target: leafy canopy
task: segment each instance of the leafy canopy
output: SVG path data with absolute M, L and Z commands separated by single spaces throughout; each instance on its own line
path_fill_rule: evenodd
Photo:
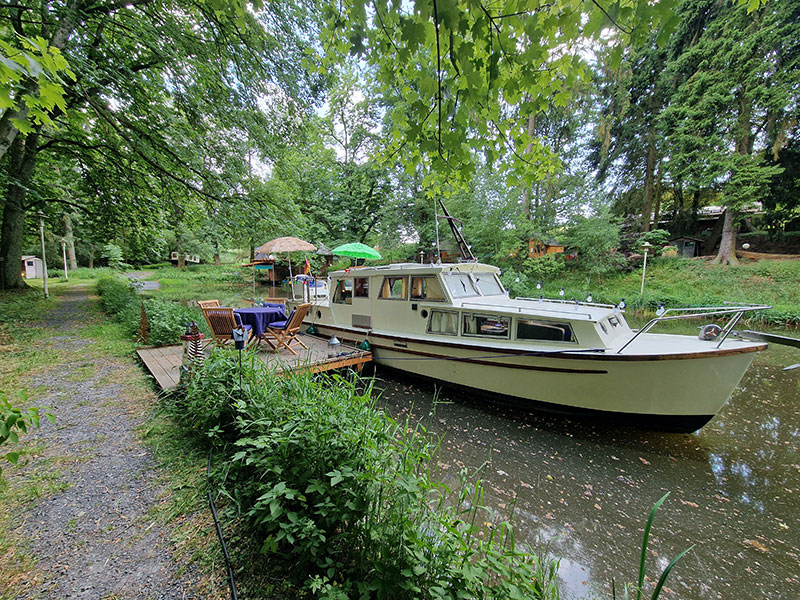
M 425 184 L 436 186 L 455 177 L 468 181 L 481 160 L 504 171 L 509 184 L 534 181 L 550 168 L 550 153 L 526 129 L 528 117 L 544 112 L 552 103 L 565 107 L 570 101 L 570 90 L 587 72 L 585 44 L 600 37 L 608 26 L 616 29 L 618 46 L 612 54 L 618 62 L 621 56 L 621 44 L 639 41 L 654 29 L 666 35 L 674 25 L 673 1 L 622 0 L 609 4 L 571 0 L 502 0 L 491 4 L 474 0 L 417 0 L 411 5 L 401 2 L 355 0 L 329 6 L 324 37 L 330 58 L 337 60 L 349 53 L 360 57 L 375 69 L 380 94 L 391 117 L 388 156 L 399 158 L 410 171 L 422 164 L 430 171 Z

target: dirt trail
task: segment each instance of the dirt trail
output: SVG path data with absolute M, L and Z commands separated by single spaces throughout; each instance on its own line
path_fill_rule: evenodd
M 69 352 L 67 362 L 56 365 L 37 377 L 35 383 L 46 390 L 37 404 L 50 407 L 56 418 L 55 426 L 43 420 L 41 429 L 26 436 L 29 441 L 44 444 L 43 454 L 32 460 L 27 469 L 53 468 L 45 465 L 58 464 L 61 486 L 66 488 L 28 507 L 20 516 L 23 524 L 20 528 L 36 561 L 36 572 L 18 598 L 35 599 L 173 599 L 192 598 L 196 587 L 192 571 L 182 572 L 170 553 L 167 530 L 147 515 L 160 491 L 155 472 L 155 461 L 149 450 L 136 437 L 134 430 L 145 418 L 128 405 L 123 394 L 125 380 L 136 367 L 132 360 L 99 355 L 91 350 L 92 340 L 81 336 L 80 327 L 91 314 L 86 291 L 79 289 L 65 292 L 45 323 L 55 335 L 49 339 L 53 346 Z

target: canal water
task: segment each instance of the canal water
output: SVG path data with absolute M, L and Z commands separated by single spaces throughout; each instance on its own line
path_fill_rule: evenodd
M 392 416 L 420 421 L 441 441 L 439 472 L 444 483 L 457 486 L 460 469 L 479 470 L 485 489 L 484 503 L 498 516 L 513 516 L 518 541 L 536 549 L 548 544 L 551 554 L 560 559 L 559 576 L 562 599 L 610 599 L 612 577 L 619 597 L 622 584 L 636 582 L 643 529 L 652 505 L 668 491 L 670 495 L 655 516 L 647 560 L 648 598 L 663 568 L 682 550 L 694 546 L 672 571 L 661 597 L 691 600 L 800 599 L 800 496 L 793 496 L 800 491 L 800 368 L 783 372 L 785 366 L 800 363 L 800 350 L 774 345 L 758 355 L 727 406 L 705 427 L 694 434 L 663 434 L 522 411 L 489 403 L 485 398 L 452 389 L 439 390 L 432 382 L 413 380 L 395 370 L 377 370 L 382 405 Z

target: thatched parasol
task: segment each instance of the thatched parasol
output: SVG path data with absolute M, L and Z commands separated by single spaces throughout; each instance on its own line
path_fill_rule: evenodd
M 307 242 L 295 237 L 288 236 L 274 239 L 255 249 L 255 253 L 268 254 L 273 254 L 283 252 L 287 253 L 287 259 L 289 263 L 289 276 L 290 288 L 292 278 L 291 263 L 289 259 L 289 253 L 296 251 L 307 251 L 311 252 L 316 250 L 315 246 Z
M 306 251 L 314 251 L 317 249 L 314 245 L 295 237 L 283 237 L 274 239 L 255 249 L 255 253 L 272 254 L 281 252 Z

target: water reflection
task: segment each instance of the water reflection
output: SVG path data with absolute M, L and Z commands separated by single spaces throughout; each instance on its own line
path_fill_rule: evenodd
M 526 414 L 458 391 L 444 390 L 434 403 L 434 385 L 382 370 L 383 406 L 396 417 L 421 421 L 442 440 L 438 462 L 441 481 L 456 486 L 460 469 L 478 470 L 485 483 L 485 503 L 499 515 L 514 517 L 518 540 L 533 547 L 548 542 L 553 553 L 561 558 L 562 593 L 565 598 L 610 598 L 610 581 L 635 581 L 643 526 L 652 504 L 668 490 L 672 493 L 656 518 L 651 535 L 648 575 L 654 580 L 673 556 L 694 543 L 695 547 L 673 572 L 662 597 L 691 599 L 800 598 L 800 505 L 790 502 L 800 480 L 797 440 L 800 423 L 800 370 L 781 372 L 782 367 L 797 361 L 788 348 L 779 348 L 760 354 L 726 409 L 698 434 L 661 434 L 537 414 Z

